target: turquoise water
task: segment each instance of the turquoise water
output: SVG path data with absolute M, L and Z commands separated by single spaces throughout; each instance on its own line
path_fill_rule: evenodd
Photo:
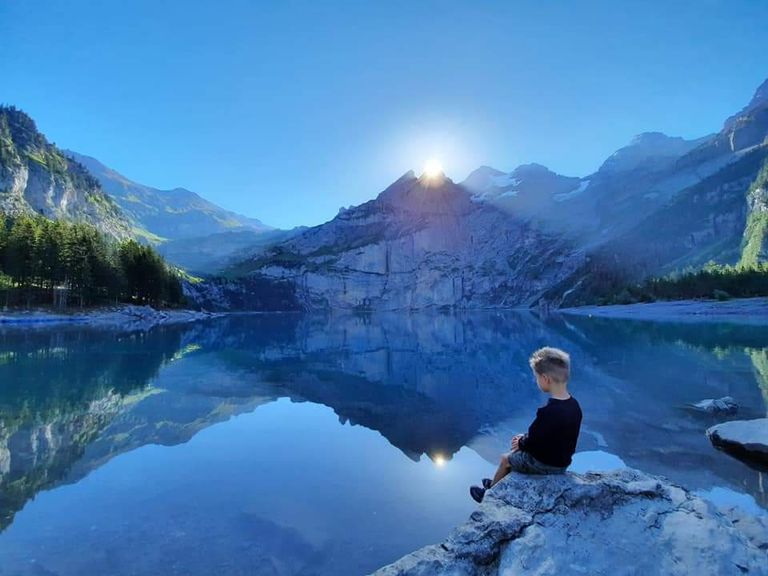
M 703 431 L 719 419 L 686 411 L 685 403 L 731 394 L 741 405 L 740 418 L 765 416 L 768 391 L 768 327 L 715 324 L 666 324 L 572 317 L 539 318 L 511 313 L 350 316 L 247 315 L 129 334 L 77 327 L 0 330 L 0 575 L 204 574 L 335 575 L 366 573 L 422 545 L 440 541 L 475 508 L 466 489 L 491 472 L 513 433 L 524 430 L 542 399 L 527 368 L 528 353 L 545 343 L 567 348 L 575 361 L 572 389 L 586 414 L 574 468 L 580 470 L 629 466 L 668 477 L 719 504 L 736 505 L 756 514 L 765 512 L 768 502 L 761 473 L 711 447 Z

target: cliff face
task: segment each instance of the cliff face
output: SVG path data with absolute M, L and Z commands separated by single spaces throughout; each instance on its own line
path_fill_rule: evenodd
M 761 171 L 751 187 L 747 196 L 747 222 L 743 237 L 741 260 L 741 264 L 752 265 L 768 262 L 768 160 L 766 160 Z
M 748 192 L 768 153 L 768 148 L 760 147 L 730 163 L 713 175 L 677 194 L 674 199 L 653 213 L 624 235 L 606 246 L 618 254 L 633 255 L 647 267 L 648 272 L 668 271 L 692 265 L 701 266 L 710 260 L 733 264 L 739 260 L 749 207 L 747 199 Z
M 81 164 L 68 158 L 42 135 L 31 118 L 13 107 L 0 107 L 0 210 L 8 214 L 40 213 L 50 218 L 86 222 L 95 226 L 108 235 L 121 239 L 131 236 L 131 225 L 111 198 L 105 194 L 97 182 Z
M 580 261 L 581 255 L 564 237 L 550 234 L 491 205 L 475 201 L 467 190 L 444 177 L 434 180 L 420 179 L 408 172 L 372 201 L 343 211 L 331 222 L 310 229 L 253 257 L 236 268 L 237 272 L 294 282 L 299 298 L 307 309 L 325 308 L 399 310 L 442 307 L 460 308 L 508 307 L 531 304 L 548 286 L 570 274 Z

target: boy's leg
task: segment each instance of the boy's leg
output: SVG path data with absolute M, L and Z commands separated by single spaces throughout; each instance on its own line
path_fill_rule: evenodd
M 507 475 L 508 475 L 512 468 L 509 458 L 510 454 L 506 453 L 502 455 L 501 460 L 493 479 L 491 486 L 496 484 Z
M 483 486 L 470 486 L 470 494 L 475 501 L 479 503 L 483 501 L 484 495 L 486 491 L 496 484 L 513 470 L 524 473 L 538 473 L 531 470 L 528 462 L 529 454 L 518 451 L 503 454 L 501 460 L 494 477 L 488 488 L 484 479 Z

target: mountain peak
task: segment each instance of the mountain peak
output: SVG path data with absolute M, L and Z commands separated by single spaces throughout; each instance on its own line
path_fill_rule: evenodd
M 649 145 L 653 145 L 667 142 L 671 140 L 683 140 L 679 137 L 673 137 L 658 131 L 649 131 L 647 132 L 643 132 L 636 135 L 630 140 L 629 146 Z
M 410 171 L 382 191 L 374 202 L 380 205 L 388 206 L 399 212 L 406 212 L 427 214 L 446 213 L 458 213 L 465 212 L 470 206 L 469 195 L 463 187 L 457 185 L 448 177 L 444 175 L 415 177 L 413 171 Z
M 687 140 L 681 137 L 672 136 L 656 131 L 641 133 L 633 137 L 629 143 L 612 154 L 601 166 L 597 172 L 602 173 L 614 173 L 640 169 L 647 170 L 655 170 L 665 166 L 686 154 L 702 143 L 702 139 L 692 140 Z
M 757 89 L 748 107 L 754 106 L 761 105 L 768 103 L 768 79 L 766 79 Z
M 766 79 L 756 90 L 752 98 L 745 108 L 739 114 L 743 114 L 755 109 L 768 105 L 768 79 Z
M 529 163 L 527 164 L 522 164 L 515 168 L 511 174 L 516 177 L 526 177 L 556 174 L 547 167 L 537 163 Z
M 736 114 L 730 117 L 725 121 L 723 130 L 728 131 L 732 129 L 739 120 L 760 109 L 768 108 L 768 79 L 766 79 L 756 90 L 750 102 L 740 111 Z
M 486 165 L 482 165 L 470 173 L 470 177 L 475 174 L 482 175 L 488 175 L 495 176 L 504 174 L 502 171 L 490 166 Z

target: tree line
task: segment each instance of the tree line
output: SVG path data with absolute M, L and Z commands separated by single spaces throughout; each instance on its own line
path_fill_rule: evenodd
M 658 300 L 671 300 L 703 298 L 725 300 L 733 297 L 744 298 L 749 297 L 768 296 L 768 262 L 759 262 L 749 265 L 723 265 L 711 263 L 701 269 L 695 270 L 690 269 L 663 277 L 649 278 L 640 284 L 627 286 L 611 298 L 603 299 L 603 304 L 646 302 Z
M 179 277 L 152 247 L 139 244 L 133 240 L 118 242 L 110 240 L 91 225 L 50 219 L 37 215 L 9 216 L 0 212 L 0 305 L 11 306 L 42 304 L 87 306 L 119 302 L 165 306 L 178 306 L 184 301 Z

